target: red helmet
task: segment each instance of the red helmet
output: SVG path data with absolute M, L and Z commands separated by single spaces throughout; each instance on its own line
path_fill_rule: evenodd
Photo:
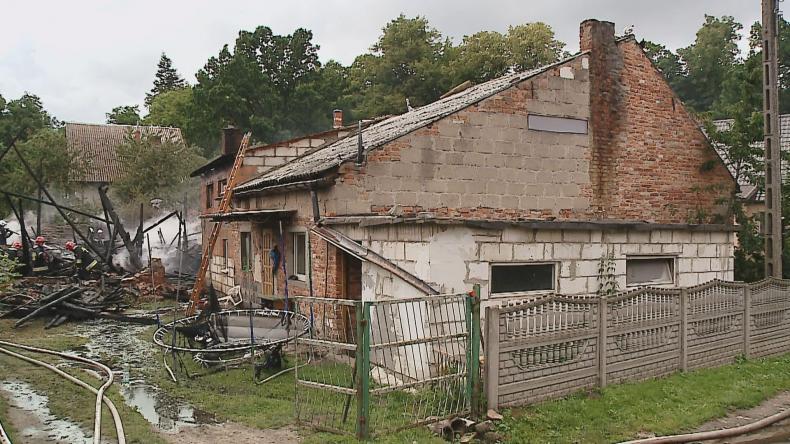
M 68 251 L 72 251 L 74 250 L 76 245 L 75 244 L 73 241 L 67 241 L 65 245 L 65 247 Z
M 13 242 L 12 247 L 15 249 L 21 249 L 22 247 L 22 243 L 18 241 L 14 241 L 16 242 Z
M 43 236 L 39 236 L 35 238 L 35 241 L 36 245 L 43 245 L 46 241 L 46 240 Z

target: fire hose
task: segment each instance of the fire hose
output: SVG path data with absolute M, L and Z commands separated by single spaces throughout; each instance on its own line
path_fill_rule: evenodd
M 620 443 L 621 444 L 661 444 L 684 443 L 726 438 L 741 435 L 759 430 L 784 419 L 790 418 L 790 409 L 785 410 L 752 423 L 736 427 L 710 431 L 657 437 L 634 440 Z
M 99 369 L 107 375 L 107 380 L 97 389 L 83 381 L 63 371 L 52 365 L 0 347 L 0 352 L 48 369 L 70 381 L 96 394 L 96 404 L 94 422 L 94 431 L 93 440 L 94 444 L 99 444 L 101 441 L 101 413 L 102 401 L 106 404 L 112 415 L 117 434 L 118 444 L 126 444 L 125 436 L 121 419 L 119 414 L 113 403 L 105 395 L 105 391 L 113 383 L 113 373 L 108 367 L 98 362 L 82 357 L 45 349 L 18 344 L 0 340 L 0 345 L 8 347 L 17 348 L 33 352 L 49 354 L 65 359 L 81 362 Z

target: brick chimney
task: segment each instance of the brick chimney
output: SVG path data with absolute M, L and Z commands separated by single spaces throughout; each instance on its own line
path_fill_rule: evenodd
M 333 112 L 333 129 L 343 128 L 343 111 L 340 109 L 335 109 Z
M 613 205 L 612 198 L 617 194 L 616 174 L 618 166 L 619 153 L 625 109 L 624 105 L 626 92 L 622 80 L 624 65 L 623 55 L 615 39 L 614 23 L 592 19 L 587 19 L 580 24 L 580 51 L 589 51 L 590 109 L 591 151 L 590 177 L 592 188 L 592 209 L 601 218 L 607 218 Z
M 222 155 L 236 155 L 240 147 L 243 136 L 242 130 L 229 124 L 229 126 L 222 129 L 221 141 L 220 144 Z

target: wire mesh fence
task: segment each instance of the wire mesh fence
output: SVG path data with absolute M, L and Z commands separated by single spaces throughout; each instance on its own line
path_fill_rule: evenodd
M 297 298 L 297 306 L 301 313 L 312 321 L 312 335 L 297 339 L 298 355 L 310 356 L 310 363 L 299 368 L 297 375 L 297 417 L 300 422 L 322 429 L 365 437 L 375 436 L 469 412 L 475 404 L 476 394 L 479 390 L 479 298 L 464 293 L 407 299 L 369 302 L 316 298 Z

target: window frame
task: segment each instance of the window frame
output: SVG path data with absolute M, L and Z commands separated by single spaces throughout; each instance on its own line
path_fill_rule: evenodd
M 208 182 L 205 187 L 206 193 L 206 199 L 205 203 L 206 207 L 207 210 L 213 208 L 214 192 L 214 183 L 212 182 Z
M 222 249 L 223 264 L 226 268 L 228 265 L 228 239 L 224 237 L 221 241 Z
M 494 298 L 504 298 L 527 295 L 552 294 L 558 292 L 559 286 L 559 274 L 558 269 L 561 265 L 561 261 L 517 261 L 515 262 L 489 262 L 489 297 Z M 552 265 L 552 276 L 551 280 L 553 288 L 549 289 L 528 290 L 511 292 L 493 292 L 493 268 L 500 266 L 529 266 L 531 265 Z
M 292 270 L 291 275 L 296 277 L 297 280 L 306 282 L 307 278 L 307 272 L 310 265 L 308 254 L 307 241 L 308 243 L 308 236 L 307 231 L 291 231 L 292 242 L 291 243 L 292 251 L 291 255 L 292 261 Z M 303 274 L 298 273 L 298 257 L 297 257 L 299 237 L 304 236 L 304 262 L 305 268 Z
M 222 179 L 218 181 L 217 180 L 218 188 L 218 194 L 217 192 L 218 197 L 222 197 L 227 187 L 227 179 Z
M 677 270 L 678 259 L 677 255 L 655 254 L 657 255 L 626 255 L 625 262 L 625 280 L 626 288 L 633 288 L 651 286 L 659 287 L 676 286 L 678 281 L 678 268 Z M 670 260 L 670 268 L 671 282 L 647 283 L 628 283 L 628 261 L 639 261 L 641 260 Z
M 240 267 L 241 271 L 247 272 L 252 271 L 252 233 L 247 231 L 240 231 Z M 249 244 L 249 247 L 245 253 L 245 246 Z M 247 260 L 245 264 L 245 259 Z

